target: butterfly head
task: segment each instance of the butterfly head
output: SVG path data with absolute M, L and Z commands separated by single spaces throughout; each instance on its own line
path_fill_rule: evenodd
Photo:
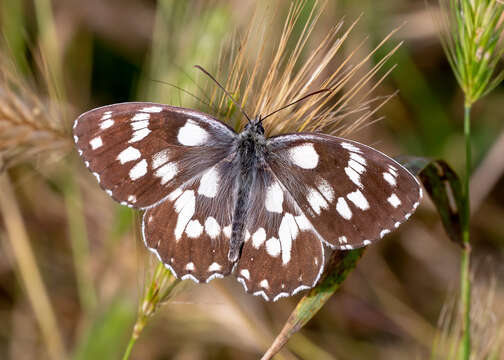
M 263 126 L 262 125 L 263 118 L 259 115 L 255 118 L 250 120 L 245 126 L 243 130 L 243 132 L 254 134 L 264 135 L 265 131 Z

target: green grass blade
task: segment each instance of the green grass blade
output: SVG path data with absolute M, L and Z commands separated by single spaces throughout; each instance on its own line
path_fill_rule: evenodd
M 271 359 L 274 355 L 280 351 L 290 338 L 312 319 L 323 306 L 340 287 L 348 275 L 355 267 L 358 261 L 363 254 L 364 248 L 348 251 L 337 251 L 332 254 L 327 266 L 327 270 L 323 279 L 307 294 L 301 299 L 294 310 L 289 317 L 283 328 L 261 360 L 266 360 Z
M 86 330 L 75 350 L 73 360 L 100 359 L 119 359 L 128 338 L 130 330 L 130 325 L 133 321 L 135 314 L 135 305 L 122 298 L 118 298 L 107 307 L 94 320 Z

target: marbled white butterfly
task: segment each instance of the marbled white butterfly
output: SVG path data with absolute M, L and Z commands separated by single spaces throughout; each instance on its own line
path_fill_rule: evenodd
M 228 275 L 233 272 L 246 291 L 273 301 L 312 287 L 317 283 L 324 267 L 324 244 L 332 249 L 346 250 L 366 246 L 381 238 L 409 218 L 419 204 L 423 192 L 416 178 L 395 161 L 377 150 L 353 141 L 318 133 L 298 133 L 266 137 L 260 116 L 251 120 L 239 134 L 210 115 L 190 109 L 145 102 L 131 102 L 101 107 L 82 114 L 75 122 L 73 129 L 74 139 L 79 153 L 106 193 L 121 204 L 144 211 L 142 228 L 144 243 L 176 277 L 203 282 Z

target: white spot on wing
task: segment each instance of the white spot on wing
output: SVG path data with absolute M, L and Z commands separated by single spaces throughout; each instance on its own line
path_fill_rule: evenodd
M 203 145 L 206 141 L 208 137 L 207 131 L 200 127 L 197 123 L 190 119 L 188 119 L 184 126 L 179 130 L 177 137 L 178 141 L 183 145 L 190 146 L 196 146 Z
M 130 146 L 124 150 L 117 156 L 117 160 L 120 161 L 121 164 L 125 164 L 127 162 L 136 160 L 140 158 L 141 154 L 139 150 L 131 146 Z
M 159 106 L 149 106 L 151 107 L 146 107 L 141 109 L 140 111 L 145 112 L 153 113 L 157 113 L 161 112 L 163 108 Z
M 269 255 L 273 257 L 277 257 L 280 253 L 281 252 L 281 248 L 279 239 L 273 237 L 266 241 L 266 250 Z
M 336 205 L 336 209 L 341 216 L 345 219 L 348 220 L 352 218 L 352 213 L 347 203 L 343 197 L 339 197 Z
M 266 238 L 266 233 L 264 228 L 260 227 L 252 236 L 252 244 L 254 248 L 258 249 L 264 242 Z
M 156 169 L 166 163 L 169 159 L 169 150 L 167 149 L 165 149 L 155 154 L 152 158 L 152 165 L 151 165 L 153 169 Z
M 354 152 L 358 153 L 362 153 L 362 152 L 359 148 L 352 144 L 347 142 L 342 142 L 341 145 L 344 149 Z
M 139 141 L 146 137 L 151 131 L 147 128 L 143 128 L 134 132 L 132 138 L 127 142 L 131 143 Z
M 195 270 L 195 266 L 193 262 L 189 262 L 189 264 L 188 262 L 185 268 L 188 271 L 193 271 Z
M 350 159 L 354 160 L 360 163 L 361 165 L 366 166 L 367 164 L 365 158 L 360 155 L 356 153 L 351 152 L 350 155 Z
M 351 158 L 348 162 L 348 166 L 350 167 L 357 172 L 357 173 L 362 174 L 366 171 L 366 168 L 360 163 L 352 159 Z
M 370 240 L 364 240 L 363 243 L 364 246 L 366 246 L 372 243 L 371 242 Z
M 260 287 L 267 289 L 269 289 L 269 284 L 267 280 L 265 279 L 263 280 L 259 283 Z
M 359 208 L 362 210 L 366 210 L 369 209 L 369 203 L 360 190 L 356 190 L 355 192 L 350 192 L 352 193 L 347 194 L 347 198 L 352 202 Z
M 225 236 L 229 239 L 231 236 L 231 224 L 226 226 L 222 229 L 222 230 Z
M 215 239 L 220 234 L 221 230 L 220 226 L 215 218 L 214 218 L 210 216 L 206 219 L 205 224 L 205 230 L 208 235 L 211 239 Z
M 146 128 L 149 126 L 149 120 L 143 120 L 141 121 L 132 122 L 131 125 L 131 126 L 133 130 L 134 131 Z M 149 114 L 144 114 L 147 115 Z
M 174 201 L 175 200 L 182 194 L 182 190 L 179 188 L 176 189 L 168 195 L 167 199 L 170 201 Z
M 314 169 L 318 164 L 319 156 L 314 147 L 313 143 L 306 143 L 294 147 L 289 150 L 289 155 L 292 162 L 296 165 L 302 168 L 307 169 Z
M 161 178 L 161 185 L 165 185 L 169 181 L 177 174 L 178 170 L 177 164 L 173 162 L 171 162 L 162 166 L 155 171 L 155 176 Z
M 360 180 L 360 176 L 358 172 L 356 172 L 353 168 L 349 167 L 345 167 L 345 172 L 350 180 L 356 185 L 362 188 L 363 186 Z
M 340 236 L 338 239 L 338 240 L 340 243 L 341 244 L 346 244 L 347 242 L 348 241 L 346 236 Z
M 383 177 L 387 183 L 388 182 L 391 186 L 396 186 L 396 180 L 390 173 L 386 172 L 384 172 L 383 175 Z
M 174 208 L 178 214 L 177 223 L 174 232 L 176 240 L 180 239 L 184 231 L 187 224 L 194 214 L 195 210 L 195 195 L 193 190 L 187 190 L 175 201 Z
M 290 262 L 291 256 L 292 241 L 294 241 L 297 237 L 299 230 L 293 215 L 289 213 L 285 213 L 280 224 L 278 232 L 281 246 L 282 254 L 282 262 L 284 265 Z
M 148 125 L 150 117 L 150 114 L 142 113 L 136 113 L 131 119 L 132 122 L 136 122 L 138 121 L 142 122 L 147 121 L 147 125 Z M 131 124 L 132 128 L 134 125 L 135 124 Z M 136 130 L 135 128 L 132 129 Z
M 192 220 L 190 221 L 189 221 L 186 227 L 186 234 L 191 238 L 196 238 L 200 237 L 203 231 L 203 226 L 200 224 L 199 220 Z
M 104 130 L 109 128 L 114 125 L 114 121 L 111 119 L 107 119 L 100 123 L 100 129 Z
M 220 271 L 222 268 L 223 267 L 219 264 L 215 262 L 214 262 L 209 266 L 208 270 L 209 272 Z
M 242 269 L 240 272 L 240 273 L 245 279 L 250 280 L 250 273 L 248 269 Z
M 316 189 L 312 188 L 310 188 L 308 194 L 307 199 L 309 203 L 312 208 L 317 214 L 321 214 L 321 209 L 326 209 L 328 208 L 328 204 L 327 202 L 324 198 Z
M 318 180 L 317 187 L 320 192 L 330 204 L 334 200 L 335 196 L 334 195 L 334 190 L 330 184 L 324 179 L 323 178 L 319 178 Z
M 400 199 L 399 199 L 395 193 L 392 193 L 387 199 L 388 202 L 395 208 L 397 208 L 401 203 Z
M 147 160 L 143 159 L 132 167 L 129 173 L 129 176 L 131 180 L 136 180 L 144 176 L 147 172 Z
M 298 216 L 297 217 L 296 215 L 295 220 L 298 226 L 301 231 L 306 231 L 311 229 L 312 227 L 312 225 L 304 214 Z
M 283 202 L 284 198 L 283 191 L 279 183 L 276 181 L 269 186 L 266 193 L 265 204 L 266 209 L 271 212 L 282 213 L 283 209 Z
M 217 193 L 220 178 L 219 174 L 217 170 L 214 166 L 207 171 L 200 179 L 200 184 L 197 192 L 201 195 L 211 198 L 215 197 Z
M 132 203 L 136 203 L 137 200 L 135 195 L 129 195 L 128 200 L 128 201 Z
M 102 140 L 100 136 L 96 136 L 98 137 L 93 138 L 89 143 L 92 149 L 92 150 L 96 150 L 96 149 L 101 147 L 103 144 Z

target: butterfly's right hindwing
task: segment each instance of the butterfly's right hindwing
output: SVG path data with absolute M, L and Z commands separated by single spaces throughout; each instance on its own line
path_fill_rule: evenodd
M 151 103 L 121 103 L 94 109 L 82 115 L 75 121 L 73 133 L 77 148 L 86 165 L 95 176 L 104 190 L 117 201 L 124 205 L 142 209 L 155 205 L 184 183 L 196 177 L 229 155 L 236 133 L 222 123 L 203 113 L 192 110 Z
M 189 278 L 198 282 L 207 282 L 217 277 L 228 275 L 232 271 L 233 263 L 228 260 L 229 242 L 231 231 L 232 215 L 236 198 L 236 168 L 231 160 L 225 159 L 205 172 L 201 176 L 182 187 L 175 190 L 160 204 L 147 210 L 143 218 L 143 236 L 147 247 L 178 277 L 184 279 Z

